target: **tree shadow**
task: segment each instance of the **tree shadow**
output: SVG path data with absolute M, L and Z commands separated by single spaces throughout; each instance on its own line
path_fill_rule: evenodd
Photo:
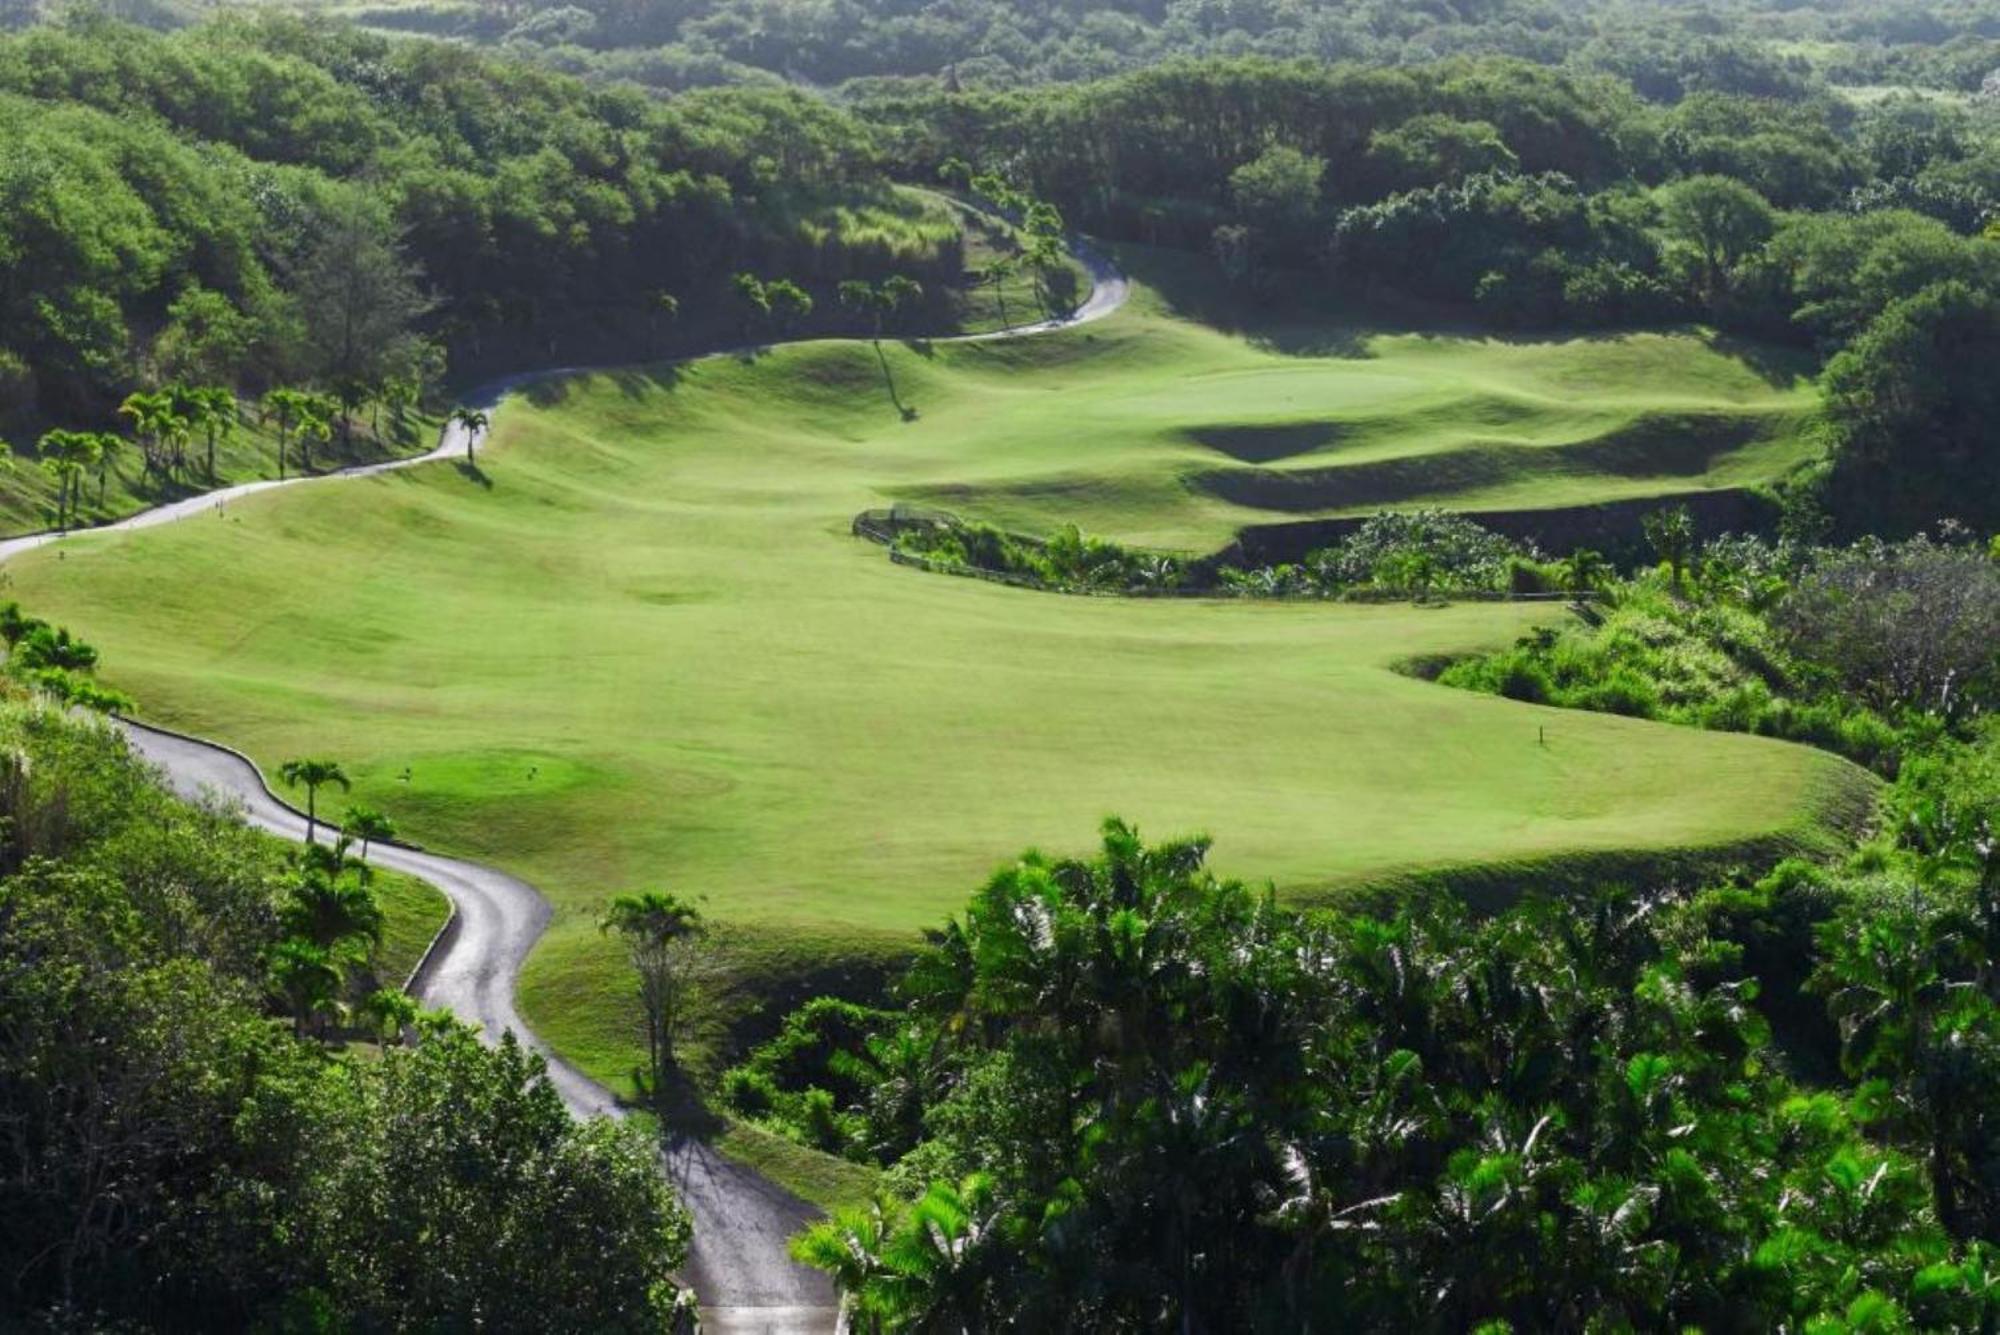
M 1803 349 L 1759 341 L 1732 334 L 1712 333 L 1705 339 L 1712 349 L 1739 362 L 1770 386 L 1779 389 L 1787 389 L 1813 374 L 1813 360 L 1810 353 Z
M 642 1070 L 634 1070 L 634 1083 L 643 1093 L 635 1103 L 656 1113 L 660 1122 L 660 1134 L 663 1141 L 688 1136 L 703 1140 L 711 1139 L 727 1129 L 727 1119 L 710 1107 L 699 1086 L 683 1069 L 677 1067 L 669 1072 L 665 1085 L 657 1091 L 647 1090 L 651 1078 Z
M 919 414 L 917 408 L 912 404 L 906 404 L 901 397 L 890 365 L 880 339 L 876 338 L 872 342 L 891 402 L 904 422 L 910 422 L 916 420 Z
M 461 459 L 456 461 L 454 466 L 460 475 L 489 491 L 493 489 L 494 484 L 490 476 L 479 467 L 476 462 Z

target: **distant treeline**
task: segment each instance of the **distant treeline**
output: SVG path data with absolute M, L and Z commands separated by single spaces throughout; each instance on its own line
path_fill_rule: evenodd
M 1946 514 L 1988 522 L 2000 475 L 1989 375 L 2000 341 L 2000 117 L 1929 99 L 1895 98 L 1866 109 L 1827 95 L 1789 101 L 1704 91 L 1669 105 L 1648 101 L 1619 79 L 1489 57 L 1401 70 L 1258 60 L 1180 62 L 1093 84 L 1003 92 L 893 94 L 863 104 L 905 174 L 954 173 L 960 161 L 1000 165 L 1086 230 L 1114 238 L 1211 252 L 1260 311 L 1282 296 L 1296 309 L 1302 278 L 1317 274 L 1327 298 L 1382 292 L 1524 330 L 1699 321 L 1761 340 L 1800 343 L 1826 359 L 1834 508 L 1856 526 L 1918 527 Z
M 1390 0 L 1265 0 L 1220 4 L 1197 0 L 1091 0 L 1061 5 L 1038 0 L 840 0 L 785 4 L 767 0 L 687 0 L 666 6 L 623 0 L 486 0 L 479 4 L 387 4 L 367 15 L 370 22 L 502 43 L 562 66 L 674 89 L 779 77 L 826 86 L 906 81 L 984 88 L 1101 78 L 1183 57 L 1298 57 L 1381 66 L 1419 64 L 1456 56 L 1501 55 L 1627 78 L 1647 96 L 1669 101 L 1702 90 L 1791 97 L 1818 79 L 1974 91 L 2000 62 L 2000 17 L 1990 0 L 1886 0 L 1811 6 L 1748 2 L 1692 5 L 1640 0 L 1484 0 L 1477 4 L 1405 4 Z

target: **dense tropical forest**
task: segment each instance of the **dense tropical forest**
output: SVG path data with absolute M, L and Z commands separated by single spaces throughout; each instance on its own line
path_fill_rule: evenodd
M 349 2 L 229 8 L 0 5 L 0 517 L 51 540 L 0 617 L 0 1329 L 688 1330 L 700 1319 L 698 1193 L 664 1150 L 713 1141 L 814 1203 L 789 1249 L 855 1331 L 1991 1329 L 2000 1314 L 2000 11 L 1984 1 L 1380 4 Z M 450 937 L 440 895 L 377 861 L 400 828 L 560 887 L 521 993 L 551 1053 L 422 1007 L 421 959 Z M 1101 784 L 1189 773 L 1170 810 L 1222 810 L 1281 852 L 1261 805 L 1368 850 L 1335 877 L 1218 866 L 1231 841 L 1110 816 L 1050 759 Z M 133 755 L 118 719 L 163 716 L 219 735 L 247 711 L 245 745 L 305 807 L 301 847 Z M 148 549 L 69 534 L 168 500 L 418 454 L 460 441 L 446 479 L 224 509 Z M 1449 710 L 1470 725 L 1409 763 L 1488 785 L 1394 817 L 1381 773 L 1291 804 L 1331 721 L 1371 765 L 1423 744 L 1342 721 Z M 1796 815 L 1749 832 L 1678 804 L 1712 761 Z M 647 369 L 530 395 L 497 423 L 469 392 L 497 376 L 587 363 Z M 1083 729 L 1123 677 L 1182 716 L 1165 739 Z M 1449 836 L 1491 810 L 1510 835 L 1544 817 L 1594 829 L 1472 858 Z M 966 735 L 1027 735 L 1030 708 L 1055 720 L 1051 745 L 958 773 Z M 1136 293 L 1122 322 L 1063 330 L 1094 279 Z M 1056 805 L 1071 833 L 1051 852 L 990 821 Z M 623 1120 L 577 1116 L 556 1071 L 601 1084 Z M 1592 398 L 1651 396 L 1611 430 Z M 1050 324 L 1056 341 L 973 341 Z M 946 845 L 953 881 L 909 850 Z M 1291 719 L 1238 711 L 1266 690 Z

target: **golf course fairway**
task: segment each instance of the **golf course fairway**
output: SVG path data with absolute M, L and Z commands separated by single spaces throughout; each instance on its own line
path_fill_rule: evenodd
M 1459 694 L 1394 671 L 1398 660 L 1491 647 L 1566 614 L 1550 605 L 1379 606 L 1065 597 L 910 571 L 847 533 L 855 512 L 894 500 L 951 496 L 963 511 L 1040 529 L 1065 520 L 1129 540 L 1203 549 L 1230 536 L 1244 509 L 1188 473 L 1242 465 L 1201 441 L 1299 420 L 1356 424 L 1320 432 L 1324 461 L 1432 454 L 1558 449 L 1659 412 L 1776 422 L 1804 401 L 1691 336 L 1654 334 L 1543 345 L 1408 335 L 1331 357 L 1288 355 L 1172 317 L 1145 297 L 1098 325 L 1030 340 L 883 348 L 900 412 L 869 343 L 829 343 L 558 381 L 509 400 L 476 466 L 447 463 L 257 496 L 161 529 L 79 537 L 10 562 L 13 598 L 87 637 L 146 718 L 237 745 L 266 769 L 299 754 L 338 758 L 355 781 L 352 800 L 386 810 L 412 839 L 521 874 L 554 900 L 555 924 L 523 976 L 522 1011 L 543 1035 L 594 1075 L 619 1083 L 637 1051 L 626 967 L 596 921 L 612 894 L 652 886 L 704 898 L 709 915 L 806 955 L 910 939 L 956 910 L 979 878 L 1026 845 L 1083 851 L 1110 812 L 1159 837 L 1201 828 L 1216 836 L 1216 866 L 1304 896 L 1428 867 L 1535 862 L 1586 853 L 1704 850 L 1779 837 L 1807 842 L 1866 797 L 1860 771 L 1809 748 Z M 1534 494 L 1550 504 L 1690 486 L 1684 460 L 1591 473 L 1571 465 L 1478 482 L 1479 494 Z M 1790 446 L 1760 426 L 1712 469 L 1753 471 Z M 1453 501 L 1449 467 L 1427 501 Z

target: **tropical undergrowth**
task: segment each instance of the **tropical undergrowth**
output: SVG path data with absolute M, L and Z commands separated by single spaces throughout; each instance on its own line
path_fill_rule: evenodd
M 1440 894 L 1389 913 L 1284 910 L 1267 892 L 1211 875 L 1202 838 L 1149 846 L 1114 820 L 1095 859 L 1053 860 L 1031 853 L 1000 871 L 938 935 L 879 1011 L 818 1001 L 723 1082 L 740 1115 L 887 1170 L 884 1194 L 805 1232 L 795 1251 L 836 1278 L 855 1328 L 1218 1329 L 1386 1328 L 1961 1328 L 1994 1315 L 1991 1244 L 2000 1234 L 2000 1122 L 1983 1112 L 2000 1092 L 2000 865 L 1963 840 L 1935 853 L 1900 844 L 1873 866 L 1832 870 L 1797 862 L 1690 894 L 1669 886 L 1532 900 L 1485 920 Z
M 1045 539 L 1013 533 L 992 525 L 943 516 L 897 523 L 891 549 L 906 561 L 944 572 L 986 576 L 1062 593 L 1352 599 L 1501 595 L 1588 591 L 1609 567 L 1588 551 L 1564 562 L 1550 562 L 1531 544 L 1515 542 L 1453 512 L 1431 509 L 1377 514 L 1301 562 L 1243 566 L 1222 555 L 1200 557 L 1134 548 L 1066 526 Z
M 1904 754 L 1959 730 L 2000 701 L 2000 563 L 1960 531 L 1942 537 L 1831 548 L 1730 538 L 1711 543 L 1677 575 L 1664 567 L 1607 585 L 1600 603 L 1562 627 L 1539 628 L 1506 650 L 1453 663 L 1439 675 L 1440 682 L 1528 701 L 1765 735 L 1818 745 L 1893 776 Z

